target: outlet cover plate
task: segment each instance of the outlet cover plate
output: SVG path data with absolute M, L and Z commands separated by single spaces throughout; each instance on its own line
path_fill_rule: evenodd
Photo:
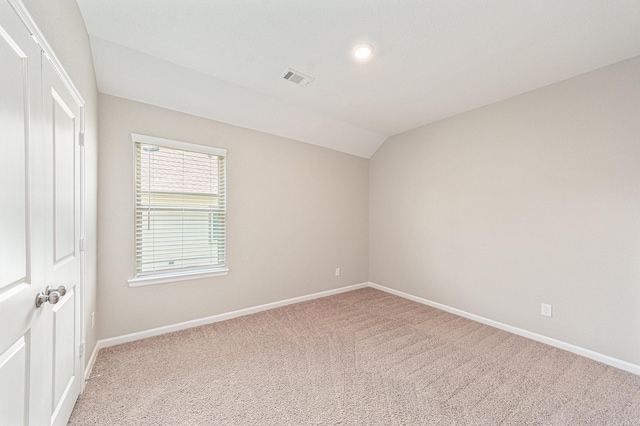
M 552 305 L 543 303 L 541 303 L 541 315 L 549 317 L 552 317 Z

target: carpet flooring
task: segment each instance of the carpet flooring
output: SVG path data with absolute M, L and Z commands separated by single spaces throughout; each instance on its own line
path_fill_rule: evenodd
M 90 379 L 69 420 L 72 425 L 502 425 L 640 425 L 640 377 L 586 358 L 371 288 L 366 288 L 100 350 Z

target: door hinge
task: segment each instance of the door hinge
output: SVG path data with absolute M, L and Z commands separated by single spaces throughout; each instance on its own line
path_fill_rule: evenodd
M 79 136 L 79 145 L 81 146 L 85 146 L 85 133 L 80 133 Z
M 85 348 L 85 343 L 83 342 L 84 343 L 80 343 L 79 348 L 79 357 L 83 357 L 84 356 Z
M 86 250 L 86 239 L 83 238 L 79 240 L 79 249 L 82 253 L 83 252 Z

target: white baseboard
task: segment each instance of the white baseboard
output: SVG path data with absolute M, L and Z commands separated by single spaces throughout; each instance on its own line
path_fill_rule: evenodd
M 302 302 L 367 287 L 370 283 L 363 283 L 321 292 L 270 303 L 198 319 L 156 328 L 115 337 L 99 340 L 96 346 L 96 351 L 100 349 L 134 341 L 190 328 L 213 323 L 251 314 L 276 308 L 291 304 Z M 93 366 L 90 361 L 89 365 Z
M 473 314 L 416 296 L 370 282 L 368 286 L 385 292 L 417 302 L 463 317 L 515 334 L 571 352 L 635 374 L 640 376 L 640 365 L 638 365 L 571 344 L 509 325 L 477 315 Z
M 81 392 L 84 391 L 85 386 L 86 382 L 90 377 L 91 373 L 97 357 L 98 352 L 100 348 L 99 342 L 97 342 L 93 350 L 84 372 L 84 379 L 81 386 Z
M 555 339 L 509 325 L 458 309 L 380 285 L 373 282 L 369 282 L 283 300 L 194 320 L 101 340 L 97 342 L 85 371 L 85 378 L 89 378 L 99 350 L 108 347 L 199 326 L 243 316 L 276 308 L 287 305 L 324 297 L 366 287 L 370 287 L 460 316 L 509 332 L 574 353 L 635 374 L 640 376 L 640 365 L 638 365 Z

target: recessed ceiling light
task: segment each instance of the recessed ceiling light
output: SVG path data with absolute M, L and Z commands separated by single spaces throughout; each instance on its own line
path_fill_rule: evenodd
M 367 44 L 360 44 L 355 46 L 353 50 L 353 54 L 357 60 L 363 60 L 367 59 L 371 56 L 373 52 L 373 48 L 371 45 Z

